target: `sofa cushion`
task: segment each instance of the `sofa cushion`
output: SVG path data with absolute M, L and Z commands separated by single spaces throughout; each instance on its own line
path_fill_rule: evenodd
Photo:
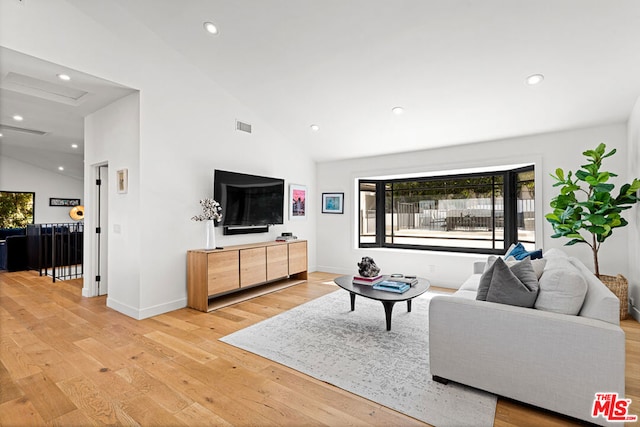
M 536 274 L 536 278 L 539 279 L 543 273 L 547 260 L 543 258 L 539 258 L 531 261 L 532 266 Z M 484 271 L 488 270 L 493 264 L 498 257 L 494 256 L 489 256 L 485 265 Z M 505 260 L 505 263 L 510 267 L 520 262 L 520 261 L 513 259 L 509 260 Z M 524 259 L 530 259 L 528 256 Z
M 459 290 L 469 290 L 475 292 L 473 293 L 477 292 L 478 287 L 481 276 L 481 274 L 473 274 L 467 278 L 460 287 Z
M 543 257 L 547 259 L 554 258 L 568 258 L 568 256 L 563 250 L 556 248 L 552 248 L 544 252 Z
M 509 267 L 501 258 L 498 258 L 488 270 L 481 277 L 476 299 L 505 304 L 526 307 L 533 307 L 536 300 L 538 289 L 538 281 L 530 260 L 526 259 Z
M 549 259 L 546 267 L 539 281 L 540 288 L 538 296 L 534 306 L 537 309 L 563 314 L 576 315 L 579 313 L 584 302 L 587 291 L 587 283 L 579 270 L 566 258 L 557 257 L 559 258 Z
M 585 279 L 588 288 L 586 294 L 585 299 L 579 314 L 581 316 L 604 321 L 616 325 L 620 325 L 620 316 L 619 312 L 620 302 L 617 296 L 588 269 L 584 264 L 574 257 L 570 257 L 569 260 L 582 274 Z
M 455 292 L 454 296 L 457 297 L 469 300 L 476 300 L 476 296 L 477 294 L 475 290 L 459 290 Z

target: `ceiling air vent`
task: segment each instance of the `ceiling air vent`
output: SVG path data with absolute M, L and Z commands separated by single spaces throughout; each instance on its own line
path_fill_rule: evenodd
M 1 124 L 0 123 L 0 128 L 4 131 L 12 131 L 26 133 L 30 134 L 43 136 L 49 133 L 49 132 L 34 129 L 22 128 L 9 125 Z
M 238 120 L 236 120 L 236 130 L 241 131 L 248 133 L 252 133 L 252 127 L 250 124 L 242 122 Z

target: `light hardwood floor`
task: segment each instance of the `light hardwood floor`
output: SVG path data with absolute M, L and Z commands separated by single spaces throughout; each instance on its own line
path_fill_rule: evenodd
M 81 298 L 81 281 L 53 282 L 32 272 L 2 273 L 0 278 L 0 426 L 41 425 L 79 426 L 108 424 L 158 426 L 181 425 L 328 425 L 332 426 L 355 425 L 401 426 L 424 425 L 416 420 L 262 358 L 220 342 L 218 338 L 338 289 L 332 282 L 333 274 L 313 273 L 306 283 L 206 314 L 190 309 L 183 309 L 138 322 L 106 307 L 105 297 Z M 572 425 L 571 420 L 505 399 L 498 399 L 495 426 Z M 627 335 L 627 397 L 633 399 L 631 413 L 640 415 L 640 324 L 628 319 L 622 325 Z

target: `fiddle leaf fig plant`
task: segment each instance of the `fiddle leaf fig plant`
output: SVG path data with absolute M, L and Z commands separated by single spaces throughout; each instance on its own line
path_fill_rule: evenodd
M 606 146 L 603 142 L 595 149 L 583 152 L 589 161 L 573 174 L 570 170 L 566 173 L 560 168 L 556 169 L 555 174 L 550 176 L 557 181 L 553 187 L 560 187 L 560 193 L 552 199 L 550 205 L 554 211 L 544 216 L 552 225 L 555 233 L 550 237 L 555 238 L 565 237 L 571 240 L 564 245 L 570 246 L 580 243 L 590 246 L 593 254 L 595 275 L 600 277 L 598 254 L 601 244 L 612 235 L 613 229 L 626 226 L 628 222 L 621 216 L 621 212 L 632 207 L 639 199 L 636 192 L 640 189 L 640 180 L 636 178 L 633 182 L 622 185 L 618 195 L 614 197 L 614 184 L 608 183 L 609 179 L 618 176 L 614 173 L 600 170 L 602 166 L 602 160 L 616 154 L 616 148 L 606 153 Z

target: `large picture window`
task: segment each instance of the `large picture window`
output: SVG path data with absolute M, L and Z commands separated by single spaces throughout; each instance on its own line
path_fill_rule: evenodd
M 535 247 L 534 171 L 533 166 L 523 168 L 471 174 L 397 179 L 364 179 L 359 181 L 359 247 L 387 247 L 487 253 L 503 253 L 510 244 L 519 241 L 531 248 Z

